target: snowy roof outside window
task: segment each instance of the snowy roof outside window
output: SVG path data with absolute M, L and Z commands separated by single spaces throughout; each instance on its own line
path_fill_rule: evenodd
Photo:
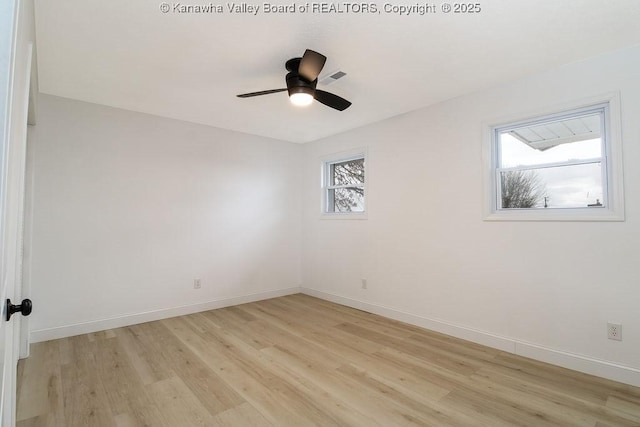
M 568 119 L 529 125 L 513 129 L 507 132 L 512 136 L 533 148 L 540 151 L 544 151 L 548 149 L 562 144 L 591 139 L 600 138 L 601 118 L 600 114 L 592 114 L 580 117 L 573 117 Z

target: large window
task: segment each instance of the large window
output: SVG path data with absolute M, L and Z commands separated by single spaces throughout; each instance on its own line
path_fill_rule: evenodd
M 610 102 L 599 104 L 546 116 L 491 127 L 491 210 L 487 219 L 566 220 L 622 219 L 621 190 L 621 171 L 612 169 L 621 168 L 621 164 L 614 164 L 612 154 L 619 155 L 612 140 Z
M 329 214 L 342 213 L 365 213 L 365 157 L 363 153 L 324 162 L 323 184 L 324 204 L 324 212 Z

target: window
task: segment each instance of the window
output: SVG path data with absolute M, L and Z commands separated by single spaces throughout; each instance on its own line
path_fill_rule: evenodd
M 586 107 L 491 127 L 490 209 L 485 219 L 534 220 L 622 220 L 621 166 L 619 149 L 619 132 L 613 132 L 610 101 Z
M 361 214 L 365 212 L 365 157 L 363 153 L 359 154 L 326 161 L 324 162 L 323 181 L 324 212 L 328 214 L 350 214 L 359 213 Z

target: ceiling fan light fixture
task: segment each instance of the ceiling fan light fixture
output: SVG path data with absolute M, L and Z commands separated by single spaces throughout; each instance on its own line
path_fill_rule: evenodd
M 310 88 L 299 87 L 294 91 L 290 91 L 290 100 L 293 105 L 300 106 L 306 106 L 310 105 L 313 101 L 314 97 Z

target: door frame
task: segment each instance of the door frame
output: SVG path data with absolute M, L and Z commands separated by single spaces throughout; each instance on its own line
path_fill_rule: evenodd
M 36 124 L 37 76 L 35 52 L 33 43 L 29 43 L 28 48 L 26 74 L 25 79 L 29 82 L 26 86 L 25 102 L 26 106 L 26 122 L 23 123 L 25 131 L 24 138 L 24 160 L 22 170 L 22 200 L 20 204 L 21 213 L 20 217 L 21 241 L 19 259 L 20 264 L 16 287 L 16 299 L 20 301 L 25 298 L 29 298 L 31 294 L 30 245 L 32 230 L 32 217 L 31 213 L 33 206 L 32 200 L 33 196 L 32 186 L 34 181 L 33 160 L 33 128 Z M 21 316 L 18 335 L 19 349 L 18 359 L 28 358 L 30 350 L 29 318 Z

